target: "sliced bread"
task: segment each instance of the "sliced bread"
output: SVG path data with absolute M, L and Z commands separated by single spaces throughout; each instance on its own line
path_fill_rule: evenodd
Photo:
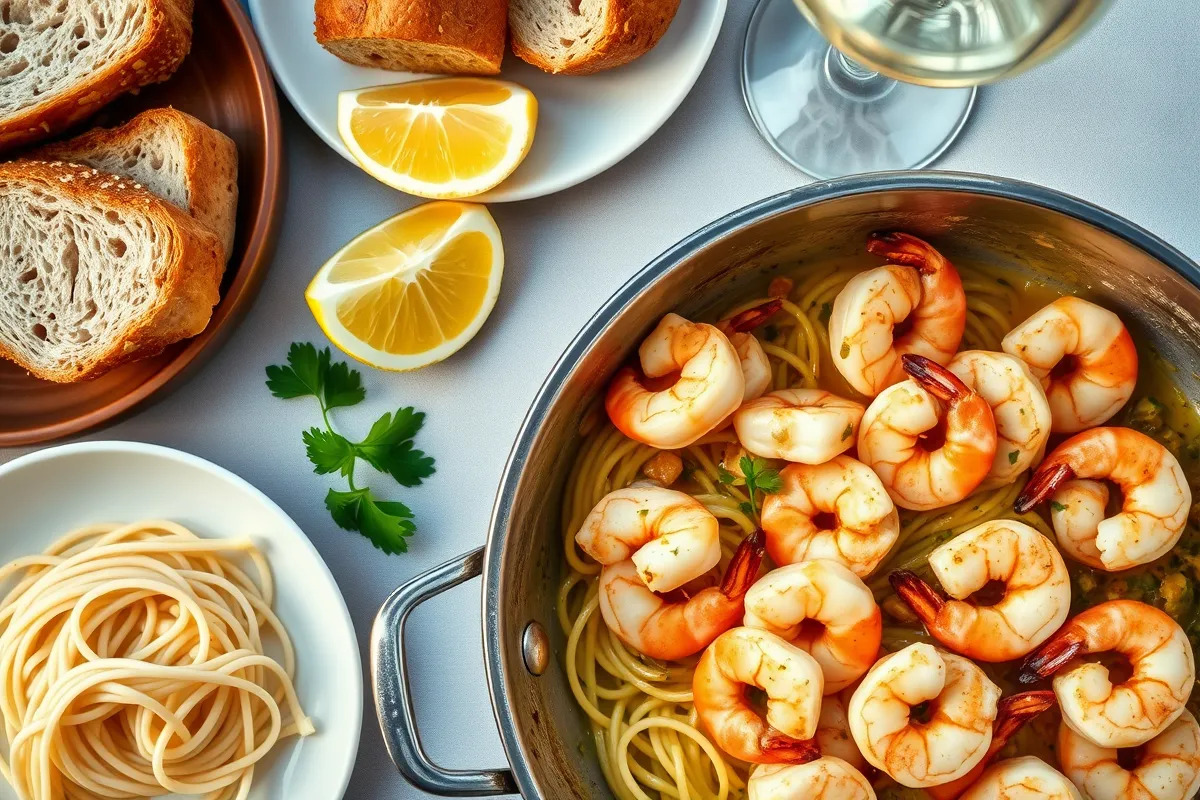
M 506 41 L 507 0 L 333 0 L 315 0 L 316 40 L 334 55 L 352 64 L 401 71 L 446 74 L 495 74 L 499 72 Z
M 119 364 L 156 354 L 170 344 L 203 331 L 218 300 L 223 265 L 218 237 L 180 209 L 130 182 L 94 169 L 60 163 L 22 161 L 0 164 L 0 357 L 8 358 L 40 378 L 67 383 L 95 377 Z
M 668 28 L 679 6 L 679 0 L 509 0 L 509 19 L 513 51 L 521 59 L 547 72 L 561 74 L 589 74 L 626 64 L 647 52 L 659 41 Z
M 190 50 L 193 0 L 5 0 L 0 3 L 0 137 L 0 151 L 48 137 L 89 116 L 120 94 L 169 78 Z
M 144 111 L 124 125 L 111 129 L 97 128 L 67 141 L 48 145 L 31 152 L 30 158 L 46 161 L 62 161 L 93 167 L 131 180 L 188 212 L 220 237 L 226 260 L 232 250 L 237 208 L 237 148 L 231 139 L 192 116 L 171 107 Z

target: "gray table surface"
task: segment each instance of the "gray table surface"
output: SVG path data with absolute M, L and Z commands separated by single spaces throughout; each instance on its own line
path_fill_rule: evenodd
M 283 100 L 288 153 L 288 205 L 275 261 L 250 314 L 217 356 L 179 392 L 119 424 L 83 438 L 140 440 L 180 448 L 232 469 L 266 492 L 308 532 L 340 583 L 364 648 L 374 613 L 394 587 L 415 574 L 483 543 L 496 484 L 521 418 L 552 363 L 588 316 L 638 268 L 684 235 L 735 208 L 809 181 L 779 158 L 759 137 L 742 104 L 737 71 L 750 0 L 732 0 L 717 47 L 691 95 L 657 135 L 625 161 L 590 182 L 553 197 L 492 208 L 505 241 L 506 274 L 496 311 L 473 343 L 447 361 L 410 375 L 365 372 L 368 402 L 337 414 L 335 424 L 356 433 L 384 411 L 409 403 L 429 412 L 419 445 L 438 458 L 437 473 L 424 487 L 402 492 L 421 526 L 408 554 L 389 558 L 331 523 L 321 501 L 332 481 L 308 470 L 299 433 L 316 420 L 310 403 L 275 401 L 263 388 L 263 366 L 281 360 L 292 340 L 325 341 L 304 303 L 303 290 L 317 267 L 352 236 L 415 202 L 374 181 L 325 147 Z M 938 168 L 1006 175 L 1064 190 L 1122 214 L 1200 260 L 1196 181 L 1200 178 L 1200 38 L 1200 7 L 1185 0 L 1123 0 L 1087 36 L 1059 57 L 1024 76 L 981 90 L 973 118 Z M 497 767 L 505 762 L 491 713 L 482 664 L 478 581 L 434 600 L 415 613 L 410 627 L 416 704 L 428 752 L 447 767 Z M 366 697 L 361 749 L 347 798 L 422 798 L 398 775 L 384 751 L 370 697 Z M 29 450 L 0 450 L 0 462 Z

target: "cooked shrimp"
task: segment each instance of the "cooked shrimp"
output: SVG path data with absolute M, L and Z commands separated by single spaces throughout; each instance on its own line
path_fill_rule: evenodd
M 1071 599 L 1070 578 L 1064 560 L 1047 537 L 1022 522 L 1001 519 L 984 522 L 937 547 L 928 557 L 928 563 L 950 600 L 912 572 L 896 571 L 889 577 L 894 588 L 920 618 L 931 635 L 951 650 L 979 661 L 1003 662 L 1024 656 L 1051 636 L 1067 618 Z M 1000 583 L 1004 594 L 994 603 L 983 605 L 971 600 L 975 593 Z
M 1195 682 L 1194 654 L 1185 632 L 1170 616 L 1152 606 L 1132 600 L 1112 600 L 1080 612 L 1024 661 L 1018 680 L 1027 684 L 1054 674 L 1053 687 L 1066 723 L 1079 734 L 1102 747 L 1119 748 L 1141 745 L 1158 735 L 1182 714 Z M 1114 652 L 1126 659 L 1132 672 L 1127 679 L 1114 684 L 1108 668 L 1100 663 L 1076 661 L 1079 656 Z
M 841 759 L 827 755 L 809 763 L 780 765 L 764 764 L 753 768 L 747 783 L 747 800 L 875 800 L 876 795 L 869 781 L 855 767 Z
M 1191 491 L 1178 461 L 1164 446 L 1147 436 L 1129 428 L 1108 427 L 1089 430 L 1072 437 L 1060 445 L 1042 461 L 1015 502 L 1017 513 L 1023 513 L 1046 498 L 1065 482 L 1075 478 L 1109 480 L 1122 490 L 1123 502 L 1120 512 L 1099 522 L 1095 527 L 1094 546 L 1104 569 L 1112 571 L 1125 569 L 1152 561 L 1167 553 L 1178 541 L 1186 523 L 1191 503 Z M 1075 543 L 1074 552 L 1087 552 L 1082 548 L 1087 536 L 1078 528 L 1084 516 L 1071 516 L 1060 532 L 1057 515 L 1052 515 L 1058 537 Z M 1098 514 L 1094 499 L 1089 501 L 1088 514 Z
M 821 753 L 825 756 L 832 756 L 842 760 L 861 772 L 868 768 L 867 764 L 849 732 L 849 725 L 843 693 L 838 694 L 826 694 L 823 700 L 816 733 L 814 739 Z
M 988 754 L 1001 691 L 972 661 L 919 642 L 882 658 L 865 676 L 847 706 L 851 733 L 866 760 L 906 787 L 918 788 L 947 783 L 967 773 Z
M 899 516 L 894 504 L 876 474 L 864 464 L 846 456 L 839 456 L 824 464 L 816 465 L 793 464 L 780 471 L 782 490 L 764 497 L 761 515 L 767 550 L 774 562 L 781 565 L 816 559 L 829 559 L 843 564 L 858 576 L 869 575 L 888 553 L 899 536 Z
M 1097 569 L 1106 570 L 1101 553 L 1096 544 L 1098 526 L 1105 518 L 1111 492 L 1102 481 L 1075 479 L 1065 481 L 1049 495 L 1052 524 L 1060 550 L 1075 560 Z
M 693 679 L 693 695 L 697 717 L 720 748 L 732 757 L 757 764 L 800 763 L 815 760 L 820 754 L 812 740 L 817 728 L 823 689 L 822 669 L 809 654 L 769 632 L 739 626 L 722 634 L 705 650 L 696 668 Z M 754 686 L 767 693 L 765 719 L 746 701 L 747 686 Z
M 642 376 L 632 367 L 621 368 L 610 383 L 605 400 L 605 407 L 611 421 L 625 436 L 659 449 L 677 449 L 692 443 L 722 423 L 742 403 L 745 384 L 740 358 L 726 335 L 712 325 L 691 322 L 676 314 L 666 315 L 638 349 Z M 651 390 L 643 378 L 664 378 L 678 372 L 678 379 L 667 389 Z
M 666 592 L 675 589 L 707 572 L 717 565 L 721 555 L 718 519 L 699 501 L 683 492 L 646 485 L 623 488 L 605 495 L 587 516 L 575 537 L 576 542 L 583 551 L 602 565 L 610 565 L 630 559 L 637 568 L 637 574 L 652 592 Z
M 744 612 L 743 596 L 757 577 L 763 554 L 760 534 L 756 532 L 747 537 L 739 546 L 726 570 L 721 585 L 707 587 L 685 599 L 671 599 L 655 593 L 646 587 L 632 561 L 624 561 L 603 567 L 599 583 L 599 604 L 602 616 L 609 628 L 623 641 L 646 656 L 663 660 L 677 660 L 694 654 L 709 645 L 717 636 L 739 623 Z
M 955 374 L 922 356 L 906 355 L 902 360 L 912 379 L 895 385 L 881 392 L 866 410 L 858 435 L 858 457 L 876 472 L 897 506 L 913 510 L 930 510 L 953 504 L 971 494 L 990 473 L 996 451 L 997 435 L 991 408 L 983 397 L 969 389 Z
M 732 419 L 739 440 L 748 451 L 760 457 L 782 459 L 794 463 L 822 464 L 839 455 L 854 445 L 856 430 L 864 412 L 863 405 L 821 390 L 811 389 L 787 389 L 772 392 L 742 405 Z
M 991 469 L 979 488 L 988 489 L 1011 484 L 1043 455 L 1047 440 L 1051 432 L 1051 411 L 1042 387 L 1022 360 L 1007 354 L 976 350 L 959 352 L 946 367 L 987 402 L 992 410 L 997 432 L 997 446 Z
M 1134 390 L 1138 373 L 1138 356 L 1130 334 L 1117 315 L 1101 307 L 1075 297 L 1062 297 L 1049 304 L 1010 331 L 1001 342 L 1002 349 L 1026 362 L 1042 384 L 1050 404 L 1054 432 L 1073 433 L 1105 423 L 1128 401 Z
M 836 561 L 814 560 L 777 568 L 758 580 L 746 594 L 744 625 L 772 632 L 811 654 L 823 670 L 825 694 L 831 694 L 840 691 L 862 675 L 873 665 L 879 652 L 882 629 L 881 613 L 869 588 L 849 569 Z
M 718 323 L 718 329 L 727 335 L 739 358 L 745 383 L 743 402 L 759 398 L 769 387 L 772 380 L 772 366 L 760 342 L 750 331 L 762 325 L 782 307 L 782 300 L 774 299 Z
M 955 800 L 974 784 L 1012 738 L 1027 722 L 1055 705 L 1055 698 L 1052 691 L 1030 691 L 1004 697 L 999 701 L 997 717 L 993 727 L 993 736 L 986 755 L 974 768 L 955 780 L 925 789 L 931 800 Z
M 893 263 L 855 275 L 835 298 L 829 322 L 831 352 L 835 366 L 853 388 L 870 397 L 905 378 L 900 358 L 907 353 L 921 355 L 943 364 L 949 361 L 959 347 L 966 323 L 966 297 L 960 277 L 951 263 L 926 242 L 904 233 L 873 234 L 868 240 L 867 251 L 886 258 Z
M 1063 772 L 1093 800 L 1192 800 L 1200 789 L 1200 726 L 1190 712 L 1186 711 L 1161 733 L 1136 750 L 1133 756 L 1135 763 L 1122 765 L 1117 749 L 1097 746 L 1064 724 L 1059 727 L 1057 753 Z
M 1083 800 L 1079 790 L 1068 778 L 1038 758 L 1031 756 L 1023 756 L 1002 761 L 992 766 L 983 773 L 975 784 L 962 796 L 962 800 Z

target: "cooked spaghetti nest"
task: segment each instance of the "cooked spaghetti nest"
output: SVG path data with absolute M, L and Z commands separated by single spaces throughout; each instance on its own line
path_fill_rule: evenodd
M 295 657 L 289 637 L 272 609 L 274 590 L 267 560 L 249 538 L 205 539 L 174 522 L 154 520 L 125 525 L 95 525 L 72 531 L 40 554 L 19 558 L 0 568 L 0 582 L 13 586 L 0 601 L 0 703 L 7 748 L 0 770 L 23 800 L 154 797 L 173 792 L 222 800 L 247 797 L 257 764 L 281 738 L 314 733 L 314 725 L 301 709 L 293 684 Z M 266 653 L 267 642 L 281 654 L 278 659 Z M 253 577 L 239 565 L 248 561 Z
M 579 551 L 573 538 L 588 513 L 606 494 L 642 478 L 642 467 L 660 451 L 623 436 L 599 410 L 584 421 L 580 447 L 566 483 L 562 518 L 566 575 L 559 588 L 556 613 L 567 639 L 565 666 L 573 696 L 587 717 L 605 781 L 620 800 L 690 799 L 717 800 L 745 797 L 749 765 L 726 756 L 700 731 L 692 700 L 692 676 L 697 657 L 677 662 L 659 662 L 636 652 L 611 632 L 598 613 L 598 566 Z M 846 394 L 849 390 L 829 361 L 828 318 L 834 299 L 860 266 L 808 268 L 783 300 L 769 328 L 756 332 L 773 370 L 771 389 L 818 388 Z M 867 583 L 884 608 L 906 613 L 885 577 L 894 569 L 923 569 L 929 553 L 940 543 L 986 520 L 1003 516 L 1020 519 L 1051 536 L 1050 528 L 1038 514 L 1012 515 L 1011 504 L 1024 484 L 1024 479 L 1012 485 L 977 493 L 952 506 L 922 513 L 902 511 L 900 538 Z M 732 429 L 708 434 L 677 453 L 687 462 L 689 490 L 720 520 L 723 557 L 714 573 L 723 573 L 739 541 L 755 529 L 755 521 L 744 512 L 745 488 L 721 482 L 718 467 L 725 447 L 738 441 Z M 962 349 L 999 350 L 1002 337 L 1021 319 L 1022 291 L 986 268 L 959 266 L 969 303 Z M 883 629 L 883 647 L 891 652 L 928 638 L 918 624 L 894 624 Z M 756 297 L 725 311 L 725 318 L 760 305 L 770 298 Z

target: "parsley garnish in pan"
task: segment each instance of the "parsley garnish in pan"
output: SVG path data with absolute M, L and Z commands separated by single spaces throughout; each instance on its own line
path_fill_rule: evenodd
M 348 491 L 329 490 L 324 501 L 335 523 L 344 529 L 359 532 L 385 553 L 393 554 L 407 551 L 406 538 L 416 532 L 411 511 L 404 503 L 377 499 L 369 488 L 356 486 L 353 475 L 359 458 L 406 487 L 414 487 L 434 473 L 434 460 L 414 447 L 413 439 L 423 424 L 424 414 L 409 407 L 386 413 L 375 422 L 364 439 L 355 443 L 333 430 L 329 414 L 331 409 L 356 405 L 366 398 L 360 373 L 343 362 L 332 362 L 329 348 L 319 351 L 310 343 L 292 343 L 285 364 L 266 367 L 267 387 L 274 396 L 285 399 L 314 396 L 320 405 L 323 427 L 313 427 L 303 433 L 306 453 L 317 474 L 339 473 L 346 478 Z

